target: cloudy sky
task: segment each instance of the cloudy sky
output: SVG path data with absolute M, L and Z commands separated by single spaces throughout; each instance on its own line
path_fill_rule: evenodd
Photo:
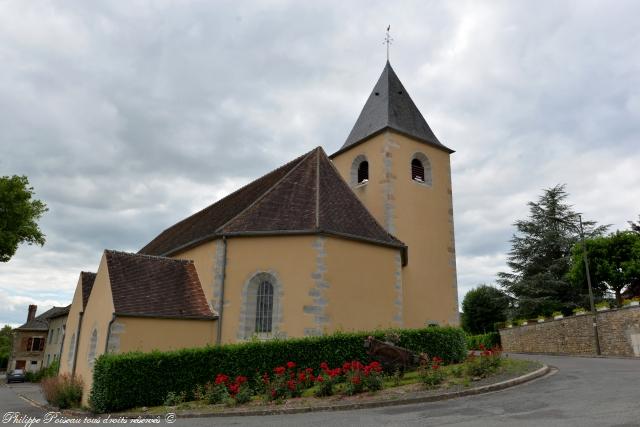
M 447 1 L 334 1 L 71 1 L 64 2 L 0 0 L 0 175 L 25 174 L 50 209 L 40 223 L 48 239 L 44 248 L 21 246 L 12 261 L 0 265 L 0 323 L 22 324 L 29 302 L 41 307 L 69 304 L 80 270 L 95 271 L 103 248 L 136 251 L 163 229 L 318 144 L 332 153 L 342 145 L 385 63 L 384 29 L 392 25 L 391 63 L 440 140 L 457 151 L 452 157 L 459 288 L 460 298 L 478 283 L 490 283 L 505 264 L 513 221 L 526 215 L 526 202 L 536 198 L 543 188 L 566 182 L 571 203 L 588 218 L 622 229 L 640 214 L 640 26 L 639 1 Z

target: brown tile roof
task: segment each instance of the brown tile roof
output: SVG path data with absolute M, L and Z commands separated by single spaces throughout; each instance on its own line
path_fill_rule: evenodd
M 304 234 L 321 233 L 341 236 L 399 248 L 406 248 L 403 243 L 384 230 L 371 215 L 342 178 L 323 150 L 319 147 L 241 189 L 207 208 L 166 230 L 139 252 L 148 254 L 167 255 L 198 242 L 224 235 Z M 219 209 L 225 212 L 235 212 L 226 216 L 226 221 L 213 223 L 209 218 L 218 218 L 215 213 Z
M 216 235 L 216 230 L 241 212 L 257 198 L 274 185 L 294 167 L 295 167 L 304 156 L 302 156 L 250 183 L 215 203 L 168 228 L 141 249 L 138 253 L 152 255 L 167 255 L 190 244 L 205 240 Z
M 80 275 L 81 279 L 82 293 L 83 306 L 83 310 L 85 309 L 90 295 L 91 293 L 96 276 L 96 273 L 90 272 L 81 272 Z
M 143 317 L 155 317 L 209 319 L 217 318 L 209 306 L 201 286 L 193 261 L 120 252 L 108 250 L 105 252 L 115 312 L 118 315 L 127 315 Z
M 15 329 L 20 330 L 45 331 L 49 329 L 49 319 L 62 316 L 68 314 L 70 306 L 62 307 L 57 307 L 55 306 L 48 310 L 17 328 Z

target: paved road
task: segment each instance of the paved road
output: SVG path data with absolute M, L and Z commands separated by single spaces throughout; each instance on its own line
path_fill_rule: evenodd
M 333 427 L 350 426 L 445 426 L 468 427 L 511 426 L 524 427 L 557 426 L 640 427 L 640 360 L 582 358 L 549 356 L 515 356 L 540 360 L 559 369 L 557 373 L 511 389 L 478 396 L 473 396 L 440 402 L 351 411 L 327 412 L 277 416 L 188 419 L 178 419 L 174 425 L 181 426 L 329 426 Z M 0 411 L 17 410 L 37 415 L 37 410 L 16 397 L 14 391 L 0 386 Z

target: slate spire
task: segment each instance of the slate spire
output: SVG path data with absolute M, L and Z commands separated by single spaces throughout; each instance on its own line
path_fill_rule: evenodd
M 364 106 L 354 126 L 341 149 L 336 153 L 332 157 L 384 130 L 389 128 L 406 135 L 449 152 L 454 151 L 441 144 L 403 86 L 388 60 L 382 73 Z

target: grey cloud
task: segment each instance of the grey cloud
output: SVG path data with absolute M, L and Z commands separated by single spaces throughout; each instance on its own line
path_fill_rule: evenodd
M 572 204 L 591 218 L 622 228 L 640 212 L 640 178 L 634 168 L 640 161 L 636 148 L 640 129 L 640 57 L 636 19 L 640 5 L 629 0 L 606 5 L 596 2 L 509 2 L 485 4 L 476 2 L 404 2 L 401 7 L 392 2 L 163 2 L 71 1 L 63 3 L 35 2 L 0 3 L 0 168 L 2 174 L 25 173 L 51 209 L 41 223 L 50 240 L 44 248 L 22 247 L 12 261 L 0 267 L 0 291 L 17 302 L 36 296 L 46 302 L 53 289 L 60 289 L 60 299 L 70 301 L 79 269 L 95 270 L 103 248 L 137 250 L 166 227 L 209 204 L 243 184 L 320 144 L 330 153 L 340 148 L 384 64 L 383 30 L 390 22 L 395 42 L 391 50 L 391 62 L 441 141 L 457 150 L 452 159 L 460 295 L 480 282 L 490 282 L 503 266 L 515 220 L 527 214 L 526 201 L 535 199 L 542 188 L 567 182 Z M 15 318 L 0 312 L 0 323 Z

